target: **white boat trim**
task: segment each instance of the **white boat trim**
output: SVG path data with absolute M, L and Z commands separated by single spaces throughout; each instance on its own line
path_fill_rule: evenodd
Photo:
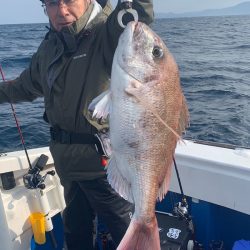
M 176 160 L 180 175 L 181 180 L 185 195 L 198 199 L 216 204 L 250 215 L 250 203 L 247 197 L 248 190 L 250 190 L 250 150 L 242 148 L 231 149 L 227 148 L 199 144 L 191 141 L 185 141 L 185 144 L 182 143 L 177 146 L 176 153 Z M 171 181 L 170 190 L 179 193 L 180 189 L 174 172 Z

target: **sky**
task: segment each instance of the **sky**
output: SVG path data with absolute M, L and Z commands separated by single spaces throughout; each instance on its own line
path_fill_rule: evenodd
M 39 0 L 0 0 L 0 24 L 35 23 L 42 23 L 47 22 L 47 17 L 44 13 Z M 239 3 L 245 2 L 250 0 L 153 0 L 154 4 L 154 8 L 155 12 L 171 12 L 178 13 L 194 11 L 198 11 L 208 9 L 213 9 L 229 7 L 233 6 Z M 111 0 L 114 5 L 117 1 L 115 0 Z

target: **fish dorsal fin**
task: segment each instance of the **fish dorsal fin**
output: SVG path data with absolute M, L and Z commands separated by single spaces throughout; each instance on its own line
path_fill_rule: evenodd
M 178 131 L 177 131 L 179 135 L 181 135 L 189 125 L 189 114 L 186 102 L 184 95 L 182 95 L 182 103 L 179 121 Z M 157 200 L 161 201 L 165 196 L 168 191 L 170 182 L 170 179 L 172 171 L 172 164 L 171 162 L 171 166 L 167 167 L 167 172 L 165 177 L 159 189 L 158 194 Z
M 162 201 L 169 189 L 170 182 L 172 170 L 172 163 L 171 166 L 167 167 L 167 172 L 163 181 L 160 187 L 159 187 L 157 199 L 158 201 Z
M 116 160 L 114 155 L 112 155 L 110 159 L 106 168 L 107 170 L 108 181 L 114 190 L 118 193 L 125 199 L 132 203 L 134 203 L 134 201 L 132 193 L 131 186 L 125 178 L 123 178 L 122 174 L 121 174 L 119 169 L 118 169 Z

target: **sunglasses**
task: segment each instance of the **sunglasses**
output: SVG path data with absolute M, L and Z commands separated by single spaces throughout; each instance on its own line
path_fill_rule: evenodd
M 44 5 L 48 8 L 52 8 L 57 7 L 61 4 L 64 4 L 68 6 L 72 5 L 78 0 L 45 0 L 44 3 Z

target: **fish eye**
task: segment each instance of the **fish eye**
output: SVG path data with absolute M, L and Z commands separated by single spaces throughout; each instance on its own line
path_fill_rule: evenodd
M 158 47 L 160 46 L 155 46 L 153 49 L 152 53 L 155 58 L 162 58 L 164 54 L 162 48 Z

